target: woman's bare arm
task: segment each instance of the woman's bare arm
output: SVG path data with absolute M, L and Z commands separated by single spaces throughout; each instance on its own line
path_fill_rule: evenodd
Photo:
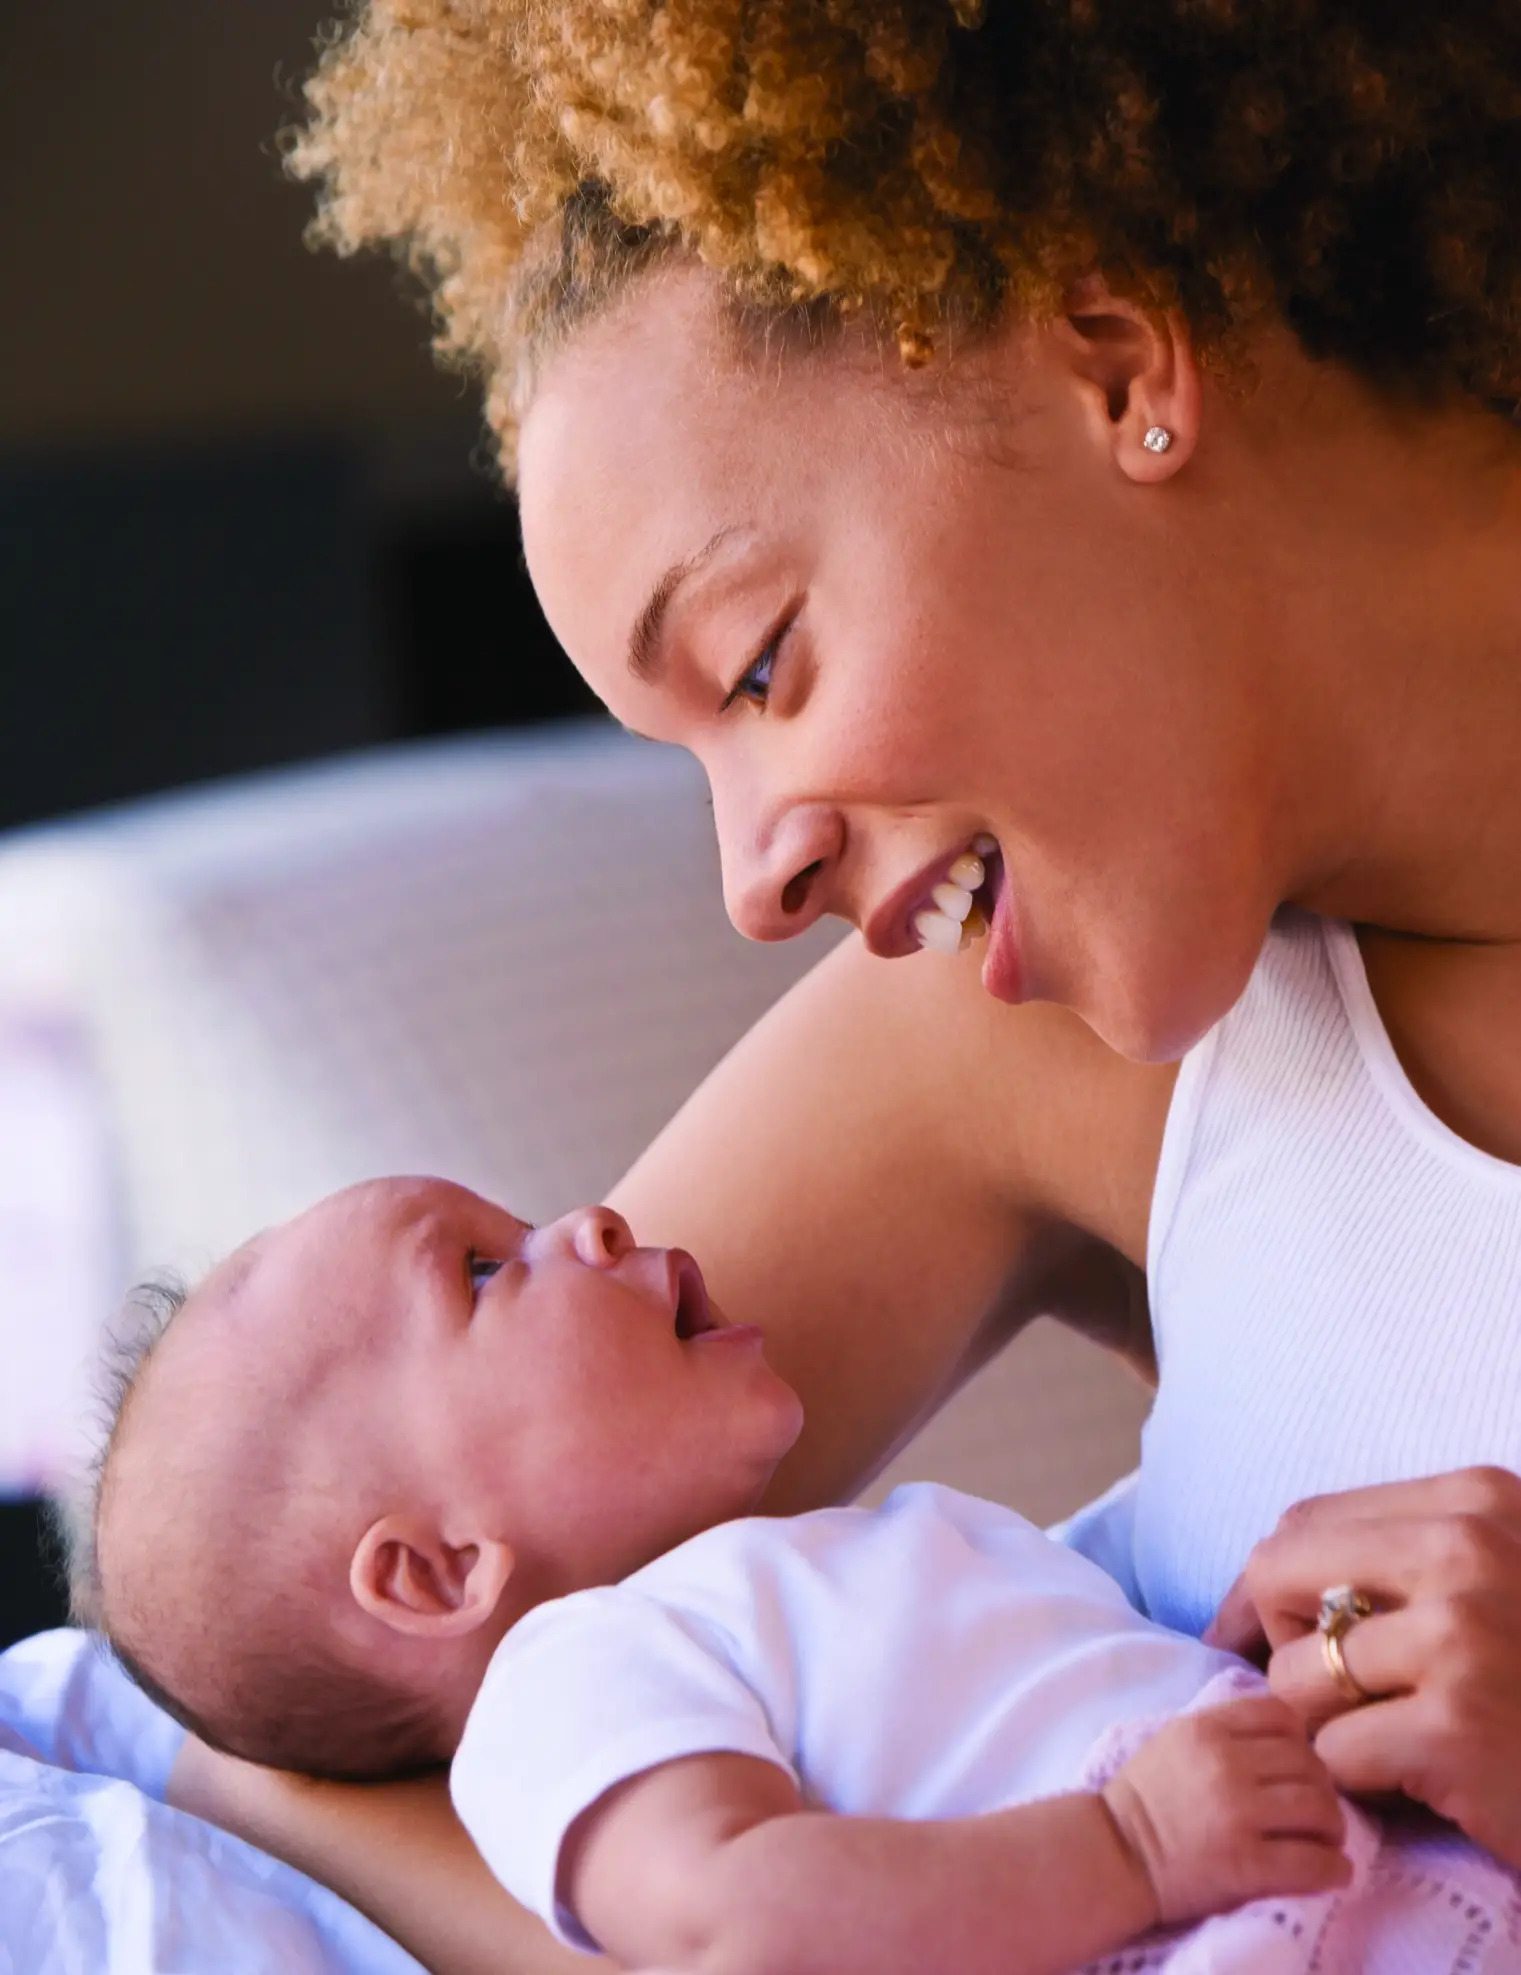
M 1142 1365 L 1150 1348 L 1139 1284 L 1150 1198 L 1174 1068 L 1131 1064 L 1116 1056 L 1076 1018 L 1049 1005 L 1009 1009 L 981 991 L 976 949 L 956 962 L 935 954 L 885 963 L 846 940 L 731 1052 L 613 1192 L 641 1241 L 684 1244 L 698 1256 L 725 1311 L 766 1328 L 772 1360 L 802 1393 L 810 1423 L 767 1503 L 784 1512 L 850 1495 L 976 1366 L 1034 1315 L 1049 1312 L 1122 1345 Z
M 170 1777 L 168 1801 L 247 1840 L 332 1888 L 406 1948 L 433 1975 L 584 1975 L 586 1958 L 559 1945 L 538 1920 L 513 1901 L 495 1880 L 453 1812 L 444 1777 L 375 1785 L 332 1783 L 268 1770 L 213 1752 L 192 1737 L 186 1741 Z

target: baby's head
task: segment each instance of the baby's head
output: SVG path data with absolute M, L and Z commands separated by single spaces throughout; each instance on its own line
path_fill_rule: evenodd
M 337 1776 L 379 1777 L 448 1760 L 492 1650 L 519 1615 L 546 1598 L 617 1579 L 700 1530 L 751 1510 L 802 1424 L 798 1398 L 765 1364 L 758 1331 L 727 1327 L 710 1307 L 697 1266 L 680 1250 L 640 1249 L 617 1214 L 591 1207 L 536 1230 L 461 1187 L 431 1179 L 391 1179 L 353 1188 L 249 1242 L 186 1299 L 129 1377 L 101 1467 L 81 1602 L 144 1687 L 211 1743 L 259 1762 Z

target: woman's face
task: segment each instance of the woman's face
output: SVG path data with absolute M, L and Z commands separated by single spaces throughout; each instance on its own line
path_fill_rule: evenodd
M 729 912 L 739 930 L 760 940 L 790 937 L 827 912 L 848 919 L 886 957 L 918 951 L 912 922 L 950 863 L 979 837 L 996 838 L 997 917 L 984 954 L 983 984 L 1003 999 L 1061 1001 L 1128 1055 L 1172 1056 L 1225 1011 L 1246 980 L 1279 893 L 1267 822 L 1275 804 L 1258 738 L 1252 655 L 1269 627 L 1227 600 L 1218 541 L 1203 536 L 1211 464 L 1202 444 L 1182 471 L 1140 485 L 1116 462 L 1113 399 L 1055 330 L 1013 331 L 982 357 L 914 378 L 857 339 L 767 361 L 738 354 L 704 275 L 679 269 L 648 280 L 616 313 L 584 330 L 550 364 L 520 434 L 520 490 L 526 557 L 550 623 L 579 669 L 626 727 L 691 749 L 710 778 Z M 959 964 L 929 952 L 916 965 Z

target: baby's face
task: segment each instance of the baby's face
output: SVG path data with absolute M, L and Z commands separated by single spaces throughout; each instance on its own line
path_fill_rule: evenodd
M 353 1475 L 363 1515 L 422 1509 L 468 1545 L 488 1538 L 511 1546 L 517 1592 L 538 1598 L 613 1580 L 714 1522 L 749 1512 L 801 1427 L 800 1401 L 766 1364 L 759 1331 L 728 1326 L 709 1304 L 698 1267 L 681 1250 L 641 1249 L 617 1214 L 591 1207 L 535 1229 L 463 1188 L 435 1179 L 380 1180 L 347 1191 L 261 1236 L 228 1265 L 226 1305 L 203 1313 L 258 1352 L 260 1380 L 283 1380 L 302 1433 L 323 1435 L 330 1469 Z

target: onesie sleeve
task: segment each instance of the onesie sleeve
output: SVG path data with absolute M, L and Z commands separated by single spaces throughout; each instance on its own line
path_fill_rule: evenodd
M 756 1692 L 738 1669 L 729 1639 L 711 1623 L 624 1586 L 577 1593 L 538 1608 L 513 1627 L 492 1659 L 451 1768 L 451 1796 L 461 1820 L 499 1882 L 571 1947 L 597 1949 L 558 1898 L 559 1859 L 565 1837 L 577 1818 L 617 1784 L 665 1762 L 704 1753 L 739 1753 L 762 1758 L 798 1779 Z

